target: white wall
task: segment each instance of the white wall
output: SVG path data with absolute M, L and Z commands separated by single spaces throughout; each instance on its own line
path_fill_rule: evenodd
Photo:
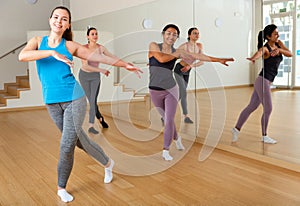
M 72 0 L 70 3 L 70 8 L 72 12 L 72 15 L 73 21 L 81 20 L 87 18 L 106 13 L 119 10 L 130 7 L 135 6 L 149 2 L 156 1 L 154 0 L 110 0 L 109 2 L 106 0 L 91 0 L 87 1 L 77 0 Z
M 251 75 L 253 72 L 250 68 L 250 64 L 246 59 L 250 54 L 252 50 L 252 1 L 248 0 L 189 0 L 185 1 L 179 0 L 158 0 L 150 3 L 105 14 L 74 22 L 73 27 L 77 29 L 85 29 L 88 24 L 104 31 L 110 31 L 115 35 L 114 44 L 115 54 L 123 58 L 133 61 L 147 61 L 147 54 L 148 46 L 151 41 L 162 42 L 160 31 L 168 23 L 174 23 L 178 25 L 181 30 L 181 39 L 179 39 L 175 46 L 177 46 L 186 40 L 188 28 L 195 26 L 199 28 L 201 36 L 200 39 L 204 46 L 204 52 L 209 55 L 220 57 L 234 57 L 235 62 L 226 67 L 217 63 L 207 63 L 196 71 L 198 73 L 192 73 L 189 88 L 195 88 L 242 85 L 247 85 L 251 83 Z M 143 86 L 135 77 L 130 79 L 123 74 L 120 78 L 129 84 L 136 84 L 141 88 L 148 84 L 145 81 Z M 150 30 L 143 29 L 142 22 L 146 18 L 153 20 L 153 28 Z M 215 27 L 215 21 L 218 17 L 223 24 L 219 27 Z M 194 78 L 196 78 L 196 84 L 194 84 Z

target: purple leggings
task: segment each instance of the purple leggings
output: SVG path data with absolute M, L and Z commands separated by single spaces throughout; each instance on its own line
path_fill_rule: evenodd
M 240 115 L 237 123 L 235 127 L 239 130 L 240 130 L 252 112 L 256 110 L 259 105 L 262 104 L 263 106 L 263 114 L 261 118 L 261 121 L 262 135 L 267 135 L 267 129 L 270 115 L 272 111 L 272 103 L 270 87 L 270 81 L 260 76 L 258 76 L 254 84 L 254 89 L 250 102 L 246 108 L 242 111 Z
M 178 135 L 177 134 L 176 128 L 174 120 L 178 103 L 179 95 L 179 91 L 177 85 L 172 88 L 167 90 L 154 90 L 150 89 L 149 91 L 151 98 L 152 101 L 155 106 L 160 114 L 164 119 L 165 128 L 164 133 L 164 149 L 168 150 L 172 142 L 172 139 L 177 139 Z

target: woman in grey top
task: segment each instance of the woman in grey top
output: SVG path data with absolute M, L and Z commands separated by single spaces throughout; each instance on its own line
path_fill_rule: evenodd
M 191 53 L 182 49 L 175 49 L 173 46 L 179 36 L 180 32 L 179 28 L 173 24 L 168 24 L 163 29 L 162 33 L 163 39 L 162 43 L 151 42 L 149 46 L 149 52 L 148 52 L 150 76 L 149 89 L 150 96 L 153 103 L 164 120 L 165 124 L 164 137 L 164 143 L 162 156 L 164 160 L 170 161 L 174 158 L 169 153 L 169 148 L 173 139 L 175 142 L 176 148 L 183 151 L 184 147 L 181 141 L 181 137 L 177 133 L 174 120 L 177 106 L 178 105 L 179 91 L 175 80 L 173 76 L 173 69 L 177 59 L 184 59 L 185 63 L 189 59 L 200 60 L 204 61 L 217 62 L 227 65 L 227 61 L 233 61 L 233 58 L 217 58 L 208 56 L 201 53 Z

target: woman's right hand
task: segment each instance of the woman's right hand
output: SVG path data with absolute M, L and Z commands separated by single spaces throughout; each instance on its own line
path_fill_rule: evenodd
M 57 53 L 59 52 L 54 52 L 54 54 L 52 56 L 56 59 L 65 63 L 71 67 L 72 69 L 74 65 L 74 63 L 65 56 L 61 54 Z
M 249 58 L 246 59 L 250 61 L 253 63 L 255 63 L 255 59 Z
M 222 58 L 220 62 L 222 64 L 226 66 L 230 66 L 226 63 L 229 61 L 234 61 L 234 59 L 232 58 Z

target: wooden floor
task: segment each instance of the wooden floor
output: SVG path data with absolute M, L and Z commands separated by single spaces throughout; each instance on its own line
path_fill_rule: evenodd
M 207 106 L 208 94 L 203 93 L 195 98 L 201 98 L 198 117 L 193 112 L 192 117 L 198 119 L 198 123 L 193 125 L 181 124 L 180 110 L 176 121 L 179 130 L 184 139 L 185 151 L 176 151 L 173 144 L 170 151 L 174 157 L 174 161 L 170 162 L 163 161 L 160 156 L 162 144 L 162 128 L 159 116 L 154 111 L 141 113 L 140 109 L 152 107 L 149 102 L 144 103 L 134 102 L 129 105 L 129 116 L 134 125 L 129 122 L 105 117 L 110 124 L 110 129 L 102 130 L 99 125 L 100 134 L 91 136 L 116 162 L 114 178 L 112 184 L 103 184 L 103 178 L 104 172 L 102 166 L 81 150 L 76 149 L 74 166 L 67 189 L 75 198 L 73 202 L 66 204 L 61 202 L 56 194 L 57 174 L 56 169 L 58 160 L 60 133 L 51 120 L 46 110 L 37 110 L 0 113 L 0 205 L 120 205 L 192 205 L 259 206 L 265 206 L 300 205 L 300 174 L 292 171 L 274 166 L 217 149 L 203 161 L 199 161 L 199 155 L 203 146 L 199 143 L 195 143 L 193 137 L 196 132 L 200 141 L 204 141 L 210 132 L 208 125 L 214 117 L 210 117 Z M 281 153 L 299 159 L 297 152 L 288 149 L 289 145 L 298 146 L 297 131 L 293 127 L 297 112 L 288 114 L 296 103 L 288 101 L 289 96 L 298 96 L 297 92 L 276 91 L 273 95 L 275 109 L 271 117 L 270 134 L 278 134 L 279 144 L 271 146 L 264 146 L 259 142 L 260 132 L 259 118 L 261 114 L 259 110 L 253 114 L 245 126 L 240 139 L 236 145 L 231 145 L 229 131 L 235 121 L 240 111 L 247 102 L 252 89 L 244 88 L 226 90 L 227 108 L 226 118 L 220 139 L 220 144 L 228 144 L 234 148 L 239 147 L 250 151 L 272 155 Z M 126 117 L 122 104 L 112 108 L 112 113 Z M 106 112 L 107 105 L 100 108 Z M 83 127 L 87 129 L 87 121 Z M 234 98 L 241 100 L 235 102 Z M 147 126 L 147 129 L 139 125 Z

